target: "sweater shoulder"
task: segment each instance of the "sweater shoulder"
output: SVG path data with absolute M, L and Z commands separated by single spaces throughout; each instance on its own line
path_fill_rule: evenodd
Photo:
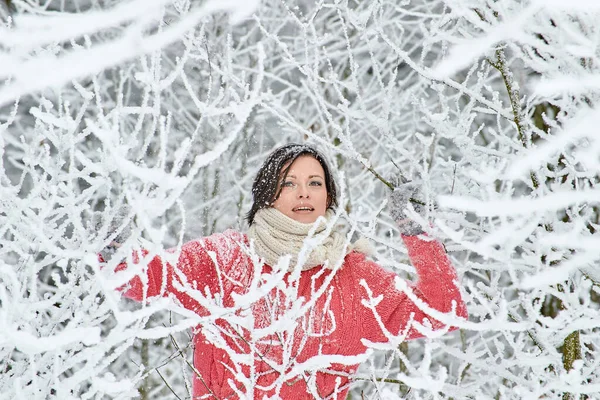
M 396 274 L 387 270 L 378 264 L 369 257 L 361 252 L 353 251 L 346 256 L 344 268 L 358 279 L 366 279 L 368 281 L 372 279 L 385 278 L 392 276 L 396 276 Z
M 211 259 L 214 257 L 221 265 L 226 266 L 230 265 L 232 261 L 239 257 L 241 248 L 247 243 L 247 239 L 246 234 L 230 229 L 223 232 L 215 233 L 209 236 L 192 240 L 184 244 L 182 250 L 190 261 L 195 262 L 199 262 L 207 257 Z
M 227 231 L 215 233 L 209 236 L 204 237 L 191 240 L 184 245 L 188 250 L 196 248 L 205 248 L 206 250 L 218 252 L 227 250 L 233 247 L 239 247 L 240 244 L 247 244 L 247 239 L 246 235 L 238 231 L 231 229 L 225 230 Z

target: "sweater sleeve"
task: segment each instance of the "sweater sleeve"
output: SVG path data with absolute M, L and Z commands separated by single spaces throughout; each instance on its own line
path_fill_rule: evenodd
M 364 307 L 363 328 L 365 338 L 374 342 L 382 342 L 388 340 L 380 327 L 382 324 L 387 331 L 393 335 L 406 334 L 406 339 L 413 339 L 425 336 L 412 326 L 405 333 L 407 326 L 411 321 L 423 324 L 427 318 L 432 330 L 443 329 L 445 325 L 427 313 L 429 309 L 467 319 L 467 312 L 466 307 L 457 284 L 457 275 L 441 243 L 434 240 L 429 240 L 415 236 L 403 236 L 403 240 L 407 247 L 409 258 L 417 271 L 418 279 L 416 283 L 409 283 L 404 290 L 396 290 L 396 283 L 397 275 L 385 270 L 373 262 L 362 284 L 363 299 L 368 298 L 365 285 L 369 287 L 372 297 L 378 300 L 376 307 L 377 315 L 368 307 Z M 449 330 L 456 330 L 454 326 Z
M 223 276 L 229 268 L 236 252 L 239 253 L 239 242 L 242 238 L 232 234 L 216 234 L 206 238 L 191 241 L 183 245 L 175 266 L 158 256 L 148 260 L 147 256 L 148 252 L 144 250 L 137 251 L 133 258 L 135 264 L 143 264 L 141 272 L 128 282 L 121 290 L 124 296 L 137 301 L 141 301 L 159 296 L 174 296 L 184 307 L 205 316 L 206 311 L 197 300 L 201 296 L 220 294 L 224 296 Z M 122 263 L 117 268 L 117 272 L 128 268 L 128 264 Z M 166 251 L 173 253 L 174 249 Z

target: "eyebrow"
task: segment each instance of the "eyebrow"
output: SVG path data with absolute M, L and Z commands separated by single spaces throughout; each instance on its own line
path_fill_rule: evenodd
M 322 176 L 318 175 L 311 175 L 310 174 L 309 179 L 316 177 L 323 179 L 325 179 Z M 286 176 L 292 178 L 296 179 L 298 178 L 294 175 L 288 175 Z

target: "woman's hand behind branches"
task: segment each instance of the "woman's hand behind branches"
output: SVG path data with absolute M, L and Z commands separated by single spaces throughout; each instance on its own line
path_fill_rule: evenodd
M 402 235 L 411 236 L 422 234 L 424 232 L 420 224 L 408 217 L 405 210 L 412 208 L 417 213 L 423 216 L 426 210 L 426 203 L 421 200 L 421 185 L 415 182 L 409 181 L 402 177 L 392 180 L 394 188 L 390 193 L 388 202 L 390 209 L 390 214 L 392 218 L 397 224 Z
M 109 261 L 119 247 L 132 235 L 133 221 L 131 217 L 131 208 L 127 205 L 122 205 L 116 209 L 115 213 L 110 220 L 105 237 L 107 239 L 111 238 L 110 243 L 101 250 L 100 254 L 105 261 Z M 96 231 L 100 231 L 105 221 L 99 220 L 94 223 Z

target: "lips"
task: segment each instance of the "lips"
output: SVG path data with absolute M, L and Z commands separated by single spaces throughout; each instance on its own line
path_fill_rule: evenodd
M 292 211 L 297 212 L 310 212 L 314 211 L 314 207 L 313 207 L 310 205 L 300 205 L 293 208 Z

